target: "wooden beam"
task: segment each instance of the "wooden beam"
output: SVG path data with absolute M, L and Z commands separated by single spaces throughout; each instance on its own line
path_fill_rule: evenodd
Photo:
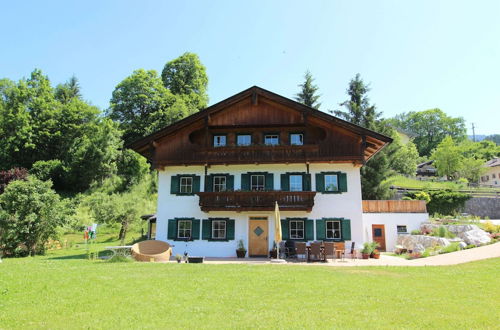
M 256 106 L 257 104 L 258 106 L 258 95 L 256 91 L 254 90 L 252 93 L 252 105 Z

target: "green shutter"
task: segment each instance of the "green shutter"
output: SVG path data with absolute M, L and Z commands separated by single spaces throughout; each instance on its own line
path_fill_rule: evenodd
M 339 191 L 343 192 L 347 192 L 347 177 L 346 173 L 340 173 L 338 174 L 339 186 Z
M 346 241 L 351 240 L 351 229 L 350 220 L 348 219 L 341 219 L 341 224 L 342 240 Z
M 316 191 L 319 192 L 324 192 L 324 185 L 325 187 L 324 180 L 324 174 L 320 173 L 317 173 L 316 176 Z
M 288 240 L 289 238 L 289 227 L 288 220 L 284 219 L 285 220 L 281 220 L 282 236 L 282 240 Z
M 311 191 L 311 174 L 303 174 L 303 191 Z
M 265 190 L 268 191 L 273 191 L 274 189 L 274 177 L 273 173 L 266 173 L 265 178 Z
M 233 191 L 234 189 L 234 175 L 227 175 L 226 180 L 226 190 L 229 191 Z
M 205 219 L 202 222 L 202 238 L 203 240 L 207 240 L 211 239 L 211 220 Z
M 241 190 L 244 191 L 249 191 L 250 189 L 250 175 L 248 174 L 242 174 L 241 177 Z
M 171 176 L 171 194 L 179 194 L 179 176 Z
M 193 219 L 192 222 L 192 232 L 191 236 L 192 240 L 196 240 L 200 239 L 200 220 L 198 219 Z
M 281 185 L 281 190 L 284 191 L 289 191 L 289 174 L 282 174 L 280 175 Z
M 169 219 L 171 220 L 168 220 L 168 229 L 167 238 L 173 240 L 175 240 L 177 237 L 177 220 L 173 219 Z
M 200 176 L 193 176 L 193 193 L 197 193 L 200 192 Z
M 317 219 L 319 220 L 316 220 L 316 240 L 325 240 L 326 238 L 325 220 L 321 219 Z
M 235 220 L 231 219 L 227 220 L 226 221 L 226 239 L 229 240 L 234 240 L 235 238 Z
M 305 219 L 307 220 L 305 220 L 306 238 L 305 236 L 306 241 L 309 241 L 314 240 L 314 221 Z
M 213 175 L 209 175 L 205 176 L 205 191 L 208 192 L 213 192 Z

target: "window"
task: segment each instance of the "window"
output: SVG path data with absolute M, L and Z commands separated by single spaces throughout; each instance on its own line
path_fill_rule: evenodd
M 192 225 L 192 221 L 190 220 L 179 220 L 177 224 L 178 224 L 178 231 L 177 238 L 182 239 L 190 239 L 191 237 Z
M 224 220 L 212 220 L 212 231 L 211 238 L 214 239 L 226 239 L 226 221 Z
M 301 191 L 303 190 L 302 181 L 302 175 L 290 175 L 289 178 L 289 184 L 290 182 L 289 190 L 292 191 Z
M 341 237 L 341 228 L 340 221 L 326 221 L 326 238 L 329 239 L 340 239 Z
M 303 134 L 293 133 L 294 134 L 290 134 L 290 144 L 293 145 L 303 145 Z
M 247 146 L 251 145 L 251 135 L 244 134 L 246 135 L 238 135 L 237 138 L 237 145 L 240 146 Z
M 264 141 L 265 145 L 270 145 L 274 146 L 279 145 L 279 135 L 275 134 L 268 134 L 270 135 L 265 135 Z
M 215 135 L 214 138 L 214 147 L 219 147 L 226 146 L 226 136 L 224 135 Z
M 263 191 L 265 188 L 265 179 L 264 175 L 251 175 L 250 186 L 250 190 L 253 191 Z
M 334 174 L 328 174 L 324 176 L 325 190 L 326 191 L 338 191 L 338 176 Z
M 216 192 L 221 192 L 226 191 L 226 177 L 224 176 L 214 176 L 213 181 L 213 191 Z
M 494 179 L 496 178 L 496 174 L 494 172 L 492 175 L 493 180 Z
M 180 193 L 183 194 L 190 194 L 192 193 L 192 189 L 193 179 L 192 177 L 181 177 L 180 180 Z
M 304 221 L 300 220 L 291 220 L 289 221 L 290 235 L 290 239 L 304 239 Z
M 407 230 L 407 226 L 405 225 L 397 225 L 397 233 L 400 234 L 404 234 L 408 233 Z

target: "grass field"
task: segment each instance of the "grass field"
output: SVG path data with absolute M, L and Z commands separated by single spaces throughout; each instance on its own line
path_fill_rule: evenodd
M 427 181 L 408 178 L 404 176 L 398 175 L 399 176 L 394 176 L 386 180 L 392 185 L 403 188 L 414 189 L 441 189 L 460 190 L 464 190 L 474 192 L 500 192 L 499 188 L 482 187 L 474 188 L 467 187 L 467 184 L 454 182 L 440 181 Z
M 82 246 L 53 252 L 41 257 L 12 259 L 4 259 L 0 266 L 0 328 L 10 329 L 33 328 L 102 328 L 106 329 L 131 328 L 320 328 L 497 328 L 500 317 L 500 258 L 450 267 L 390 267 L 340 268 L 320 266 L 276 265 L 239 265 L 116 263 L 86 260 Z M 109 237 L 108 242 L 100 244 L 114 244 Z

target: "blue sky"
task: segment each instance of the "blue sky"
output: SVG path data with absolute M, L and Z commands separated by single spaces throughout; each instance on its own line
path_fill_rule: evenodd
M 80 81 L 85 98 L 102 109 L 107 108 L 114 86 L 138 68 L 161 70 L 166 62 L 188 51 L 197 53 L 206 67 L 209 77 L 209 95 L 211 104 L 219 101 L 253 85 L 257 85 L 288 97 L 293 97 L 307 68 L 311 71 L 320 89 L 322 110 L 334 109 L 346 98 L 345 91 L 349 81 L 358 71 L 371 86 L 370 99 L 387 118 L 402 112 L 439 107 L 450 115 L 465 117 L 469 132 L 472 121 L 477 126 L 476 134 L 500 133 L 500 91 L 498 79 L 500 75 L 500 1 L 213 1 L 9 1 L 3 3 L 0 18 L 2 37 L 0 56 L 0 76 L 16 80 L 27 76 L 36 67 L 49 76 L 54 85 L 64 81 L 74 74 Z

